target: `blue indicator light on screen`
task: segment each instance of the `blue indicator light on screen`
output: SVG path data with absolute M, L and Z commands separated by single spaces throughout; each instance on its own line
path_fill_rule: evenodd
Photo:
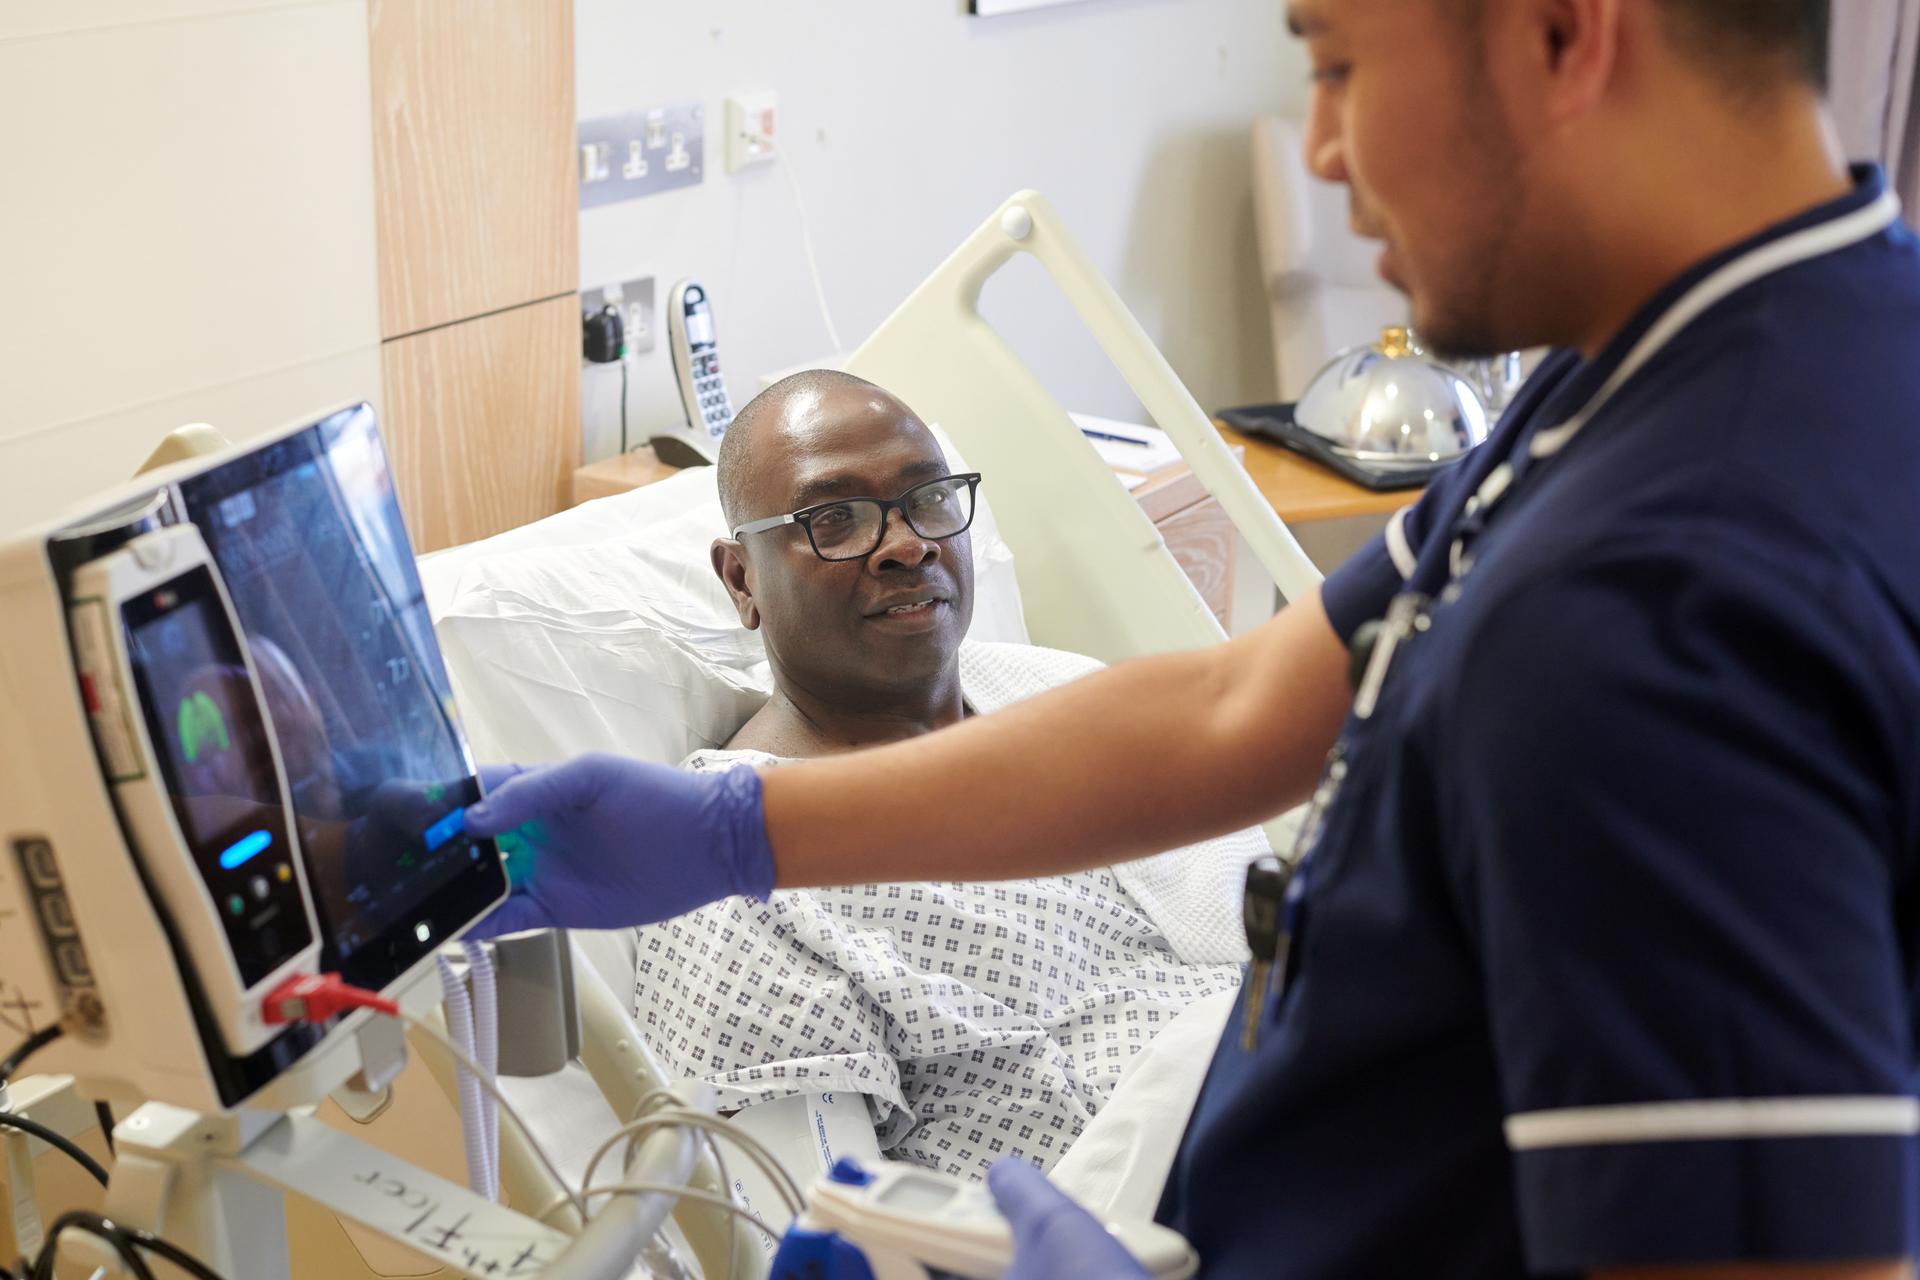
M 429 852 L 436 850 L 450 839 L 464 832 L 465 814 L 465 807 L 454 809 L 427 828 L 423 835 L 423 839 Z
M 219 855 L 219 864 L 224 869 L 230 870 L 238 868 L 267 849 L 273 840 L 271 834 L 264 830 L 256 830 L 233 843 Z

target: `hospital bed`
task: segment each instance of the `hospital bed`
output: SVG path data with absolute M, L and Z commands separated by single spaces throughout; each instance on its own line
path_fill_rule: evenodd
M 1140 401 L 1223 508 L 1284 599 L 1311 591 L 1320 575 L 1220 440 L 1209 420 L 1040 195 L 1029 190 L 1010 197 L 855 352 L 844 367 L 893 391 L 936 429 L 958 468 L 988 476 L 972 535 L 977 578 L 973 639 L 1024 641 L 1115 661 L 1222 641 L 1220 625 L 1167 550 L 1160 535 L 1059 404 L 979 312 L 986 281 L 1024 253 L 1043 267 Z M 772 682 L 757 635 L 744 631 L 708 565 L 707 546 L 723 525 L 709 467 L 422 559 L 421 573 L 462 716 L 479 760 L 540 761 L 601 749 L 673 763 L 695 748 L 723 745 L 761 703 Z M 1226 1007 L 1219 999 L 1194 1008 L 1164 1036 L 1175 1049 L 1146 1051 L 1100 1117 L 1061 1167 L 1072 1189 L 1102 1205 L 1149 1213 Z M 524 1095 L 535 1113 L 590 1103 L 595 1086 L 616 1115 L 659 1070 L 628 1014 L 635 964 L 630 934 L 576 935 L 591 1088 L 578 1077 L 534 1086 Z M 504 1130 L 503 1174 L 509 1184 L 537 1185 L 538 1169 Z M 683 1214 L 695 1251 L 712 1267 L 719 1245 Z M 818 1119 L 800 1106 L 786 1109 L 798 1126 Z

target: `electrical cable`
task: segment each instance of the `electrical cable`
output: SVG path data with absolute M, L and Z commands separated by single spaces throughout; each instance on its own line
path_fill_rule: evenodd
M 584 1197 L 602 1193 L 606 1188 L 592 1188 L 590 1180 L 599 1162 L 625 1139 L 634 1143 L 649 1130 L 664 1127 L 680 1127 L 700 1130 L 718 1169 L 722 1170 L 722 1185 L 732 1185 L 713 1138 L 723 1137 L 748 1155 L 773 1186 L 791 1216 L 797 1217 L 804 1209 L 804 1196 L 786 1169 L 758 1139 L 727 1124 L 722 1118 L 680 1106 L 680 1099 L 669 1091 L 656 1089 L 643 1096 L 635 1110 L 639 1117 L 609 1137 L 593 1155 L 588 1168 Z M 543 1222 L 566 1201 L 558 1197 L 532 1217 Z M 696 1194 L 696 1189 L 688 1188 L 688 1195 L 698 1200 L 711 1193 Z
M 409 1013 L 391 999 L 344 982 L 337 973 L 299 975 L 286 981 L 266 996 L 261 1012 L 269 1026 L 297 1022 L 316 1025 L 352 1009 L 370 1009 L 397 1019 L 434 1041 L 489 1094 L 514 1124 L 548 1175 L 564 1190 L 584 1222 L 587 1218 L 585 1201 L 568 1182 L 518 1110 L 472 1057 L 432 1022 Z
M 781 1238 L 781 1233 L 774 1230 L 755 1214 L 723 1194 L 670 1183 L 630 1182 L 593 1188 L 587 1192 L 588 1197 L 623 1194 L 665 1194 L 709 1204 L 722 1209 L 745 1221 L 777 1243 Z M 729 1255 L 728 1271 L 732 1273 L 734 1259 Z
M 466 1068 L 498 1104 L 502 1112 L 511 1120 L 549 1176 L 563 1189 L 584 1222 L 588 1218 L 585 1201 L 560 1172 L 556 1164 L 539 1142 L 529 1125 L 494 1081 L 485 1077 L 478 1064 L 439 1029 L 426 1020 L 403 1011 L 396 1015 L 408 1025 L 428 1036 Z
M 801 232 L 802 245 L 822 319 L 836 356 L 845 352 L 830 312 L 816 257 L 805 200 L 785 149 L 778 146 L 767 135 L 757 135 L 761 141 L 773 151 L 794 198 Z
M 35 1121 L 9 1111 L 0 1111 L 0 1127 L 16 1129 L 42 1141 L 58 1150 L 80 1165 L 104 1187 L 109 1181 L 107 1170 L 89 1154 L 63 1135 Z
M 144 1250 L 162 1257 L 198 1280 L 225 1280 L 219 1274 L 185 1249 L 146 1230 L 117 1223 L 98 1213 L 75 1209 L 63 1214 L 49 1228 L 38 1259 L 19 1280 L 52 1280 L 59 1234 L 68 1229 L 81 1230 L 107 1242 L 137 1280 L 156 1280 L 140 1251 Z M 102 1269 L 94 1273 L 96 1277 L 105 1275 Z
M 3 1059 L 0 1059 L 0 1085 L 4 1085 L 19 1071 L 28 1058 L 64 1034 L 64 1027 L 56 1022 L 29 1036 Z
M 699 1137 L 714 1164 L 721 1190 L 717 1193 L 699 1192 L 694 1199 L 712 1199 L 723 1198 L 731 1204 L 733 1181 L 725 1160 L 711 1134 L 702 1132 Z M 737 1258 L 738 1233 L 732 1229 L 732 1223 L 726 1223 L 728 1246 L 726 1267 L 729 1277 L 735 1273 Z M 698 1190 L 693 1188 L 685 1188 L 690 1194 Z M 583 1198 L 588 1195 L 583 1183 Z M 627 1162 L 631 1163 L 631 1145 Z
M 96 1101 L 94 1105 L 96 1119 L 99 1125 L 110 1156 L 117 1155 L 113 1133 L 116 1122 L 108 1104 L 103 1101 Z
M 27 1280 L 54 1280 L 59 1238 L 62 1233 L 70 1229 L 80 1230 L 108 1243 L 136 1280 L 157 1280 L 134 1244 L 136 1239 L 129 1231 L 99 1214 L 83 1210 L 71 1210 L 58 1217 L 48 1230 L 45 1241 Z M 196 1274 L 202 1280 L 221 1280 L 218 1276 L 202 1267 Z
M 777 1238 L 777 1234 L 731 1199 L 732 1180 L 714 1138 L 723 1137 L 747 1154 L 775 1189 L 792 1219 L 801 1216 L 805 1198 L 787 1170 L 756 1137 L 734 1128 L 717 1116 L 684 1107 L 671 1091 L 656 1089 L 643 1096 L 636 1108 L 636 1118 L 611 1135 L 592 1156 L 583 1179 L 583 1197 L 589 1198 L 608 1189 L 592 1187 L 592 1178 L 600 1163 L 624 1138 L 628 1145 L 622 1166 L 631 1164 L 634 1146 L 645 1134 L 660 1128 L 687 1128 L 699 1131 L 719 1174 L 723 1192 L 717 1194 L 681 1186 L 677 1193 L 698 1201 L 713 1203 L 753 1222 L 760 1230 Z M 738 1241 L 737 1232 L 728 1230 L 728 1270 L 732 1273 Z M 674 1191 L 664 1184 L 636 1183 L 624 1184 L 643 1190 Z M 546 1208 L 542 1218 L 558 1204 Z
M 147 1250 L 159 1255 L 199 1280 L 225 1280 L 221 1276 L 187 1251 L 167 1240 L 140 1229 L 120 1227 L 121 1231 L 127 1234 L 136 1248 Z
M 621 385 L 620 398 L 621 452 L 624 456 L 629 450 L 629 440 L 627 414 L 628 388 L 628 367 L 624 352 L 620 360 Z
M 582 1185 L 591 1187 L 593 1175 L 606 1156 L 625 1139 L 630 1147 L 647 1133 L 662 1126 L 701 1129 L 717 1136 L 724 1136 L 747 1153 L 773 1184 L 789 1211 L 797 1216 L 802 1208 L 804 1198 L 786 1170 L 750 1135 L 730 1130 L 725 1121 L 704 1113 L 675 1108 L 670 1112 L 663 1107 L 660 1113 L 645 1116 L 617 1129 L 595 1152 L 588 1164 Z

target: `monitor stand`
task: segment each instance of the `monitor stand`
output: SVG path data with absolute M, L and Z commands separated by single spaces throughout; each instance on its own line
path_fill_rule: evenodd
M 146 1103 L 115 1127 L 116 1156 L 104 1211 L 111 1220 L 164 1236 L 223 1275 L 260 1280 L 291 1280 L 284 1195 L 295 1193 L 405 1246 L 458 1274 L 483 1280 L 517 1277 L 544 1280 L 620 1280 L 628 1275 L 675 1205 L 670 1195 L 625 1196 L 609 1199 L 580 1234 L 569 1236 L 302 1114 L 255 1111 L 208 1115 L 161 1103 Z M 633 1180 L 683 1184 L 693 1172 L 697 1147 L 691 1131 L 668 1128 L 640 1143 L 629 1175 Z

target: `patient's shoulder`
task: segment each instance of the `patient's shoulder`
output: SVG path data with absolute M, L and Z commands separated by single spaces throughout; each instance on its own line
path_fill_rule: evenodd
M 788 704 L 778 698 L 771 698 L 724 745 L 727 750 L 758 752 L 785 759 L 805 758 L 822 754 L 819 744 L 805 723 L 792 713 Z

